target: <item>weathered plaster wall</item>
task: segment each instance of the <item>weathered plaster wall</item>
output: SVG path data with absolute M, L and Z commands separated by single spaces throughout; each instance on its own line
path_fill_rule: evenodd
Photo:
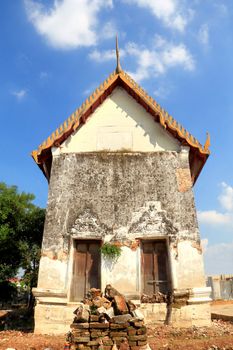
M 73 263 L 74 239 L 98 239 L 104 241 L 116 241 L 122 244 L 122 253 L 117 262 L 112 264 L 101 259 L 101 277 L 102 291 L 108 282 L 128 297 L 139 300 L 141 289 L 141 240 L 150 239 L 165 239 L 168 247 L 168 257 L 171 273 L 172 288 L 177 292 L 190 290 L 188 304 L 172 311 L 172 321 L 174 325 L 182 326 L 189 325 L 208 325 L 210 321 L 209 309 L 207 304 L 209 290 L 205 286 L 203 264 L 189 165 L 189 147 L 183 146 L 163 128 L 122 88 L 116 88 L 113 92 L 95 111 L 86 123 L 57 148 L 52 149 L 53 158 L 49 188 L 48 203 L 39 273 L 38 287 L 33 290 L 38 302 L 35 311 L 35 333 L 65 333 L 73 317 L 74 308 L 70 296 Z M 166 304 L 142 304 L 141 308 L 147 322 L 164 323 L 167 313 Z
M 197 287 L 205 285 L 205 278 L 204 273 L 199 272 L 204 271 L 202 253 L 200 246 L 196 246 L 195 242 L 185 241 L 179 242 L 177 247 L 178 261 L 176 272 L 176 278 L 180 289 L 186 288 L 192 280 L 192 287 Z M 189 265 L 192 264 L 192 266 Z
M 160 124 L 155 122 L 150 114 L 141 106 L 122 88 L 116 88 L 112 93 L 94 113 L 87 120 L 85 124 L 81 127 L 60 146 L 54 154 L 76 152 L 87 152 L 105 150 L 115 150 L 126 149 L 132 151 L 146 152 L 161 151 L 180 151 L 180 143 L 162 128 Z
M 117 261 L 117 263 L 112 263 L 108 260 L 102 259 L 102 270 L 101 268 L 102 276 L 102 289 L 104 289 L 107 284 L 112 284 L 118 291 L 124 290 L 125 295 L 135 297 L 135 294 L 139 296 L 139 266 L 140 262 L 139 249 L 134 250 L 129 247 L 122 247 L 121 255 Z
M 71 153 L 54 156 L 50 183 L 48 205 L 43 244 L 43 257 L 40 265 L 39 280 L 38 288 L 51 288 L 51 279 L 61 288 L 68 291 L 69 283 L 69 263 L 71 238 L 99 238 L 103 240 L 112 240 L 121 241 L 130 246 L 136 244 L 138 238 L 149 238 L 168 237 L 172 266 L 173 283 L 175 288 L 185 288 L 200 287 L 204 285 L 202 259 L 199 243 L 199 236 L 188 162 L 188 152 L 185 148 L 182 152 L 124 153 L 83 153 L 79 154 Z M 140 264 L 140 247 L 133 252 L 126 247 L 122 258 L 129 259 L 132 265 L 127 272 L 128 285 L 124 284 L 120 259 L 114 273 L 114 283 L 125 288 L 122 292 L 132 293 L 133 288 L 140 289 L 140 282 L 131 278 Z M 108 281 L 109 275 L 103 271 L 103 282 Z M 121 279 L 118 277 L 121 270 Z

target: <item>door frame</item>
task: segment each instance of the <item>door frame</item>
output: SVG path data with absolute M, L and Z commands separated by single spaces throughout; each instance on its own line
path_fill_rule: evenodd
M 145 242 L 165 242 L 166 247 L 167 251 L 167 264 L 168 284 L 168 290 L 171 291 L 173 290 L 173 271 L 171 261 L 171 253 L 169 247 L 169 238 L 167 237 L 161 236 L 157 236 L 155 237 L 141 237 L 139 238 L 140 242 L 140 250 L 139 269 L 139 275 L 140 293 L 140 297 L 143 293 L 143 277 L 142 264 L 143 244 Z
M 101 238 L 95 237 L 83 237 L 73 236 L 75 237 L 71 237 L 70 249 L 68 266 L 67 267 L 67 276 L 68 274 L 67 283 L 67 298 L 68 302 L 76 303 L 80 303 L 80 301 L 72 301 L 71 298 L 72 281 L 73 271 L 74 255 L 76 243 L 78 241 L 96 241 L 100 243 L 100 248 L 102 245 L 103 241 Z M 100 253 L 100 286 L 102 286 L 102 267 L 101 269 L 102 263 L 102 256 Z

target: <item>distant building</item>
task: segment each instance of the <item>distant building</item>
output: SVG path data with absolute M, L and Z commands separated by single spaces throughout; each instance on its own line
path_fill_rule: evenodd
M 202 326 L 210 324 L 209 299 L 210 288 L 205 287 L 202 253 L 192 187 L 197 179 L 209 155 L 209 136 L 204 147 L 156 102 L 127 74 L 121 68 L 118 61 L 117 68 L 73 114 L 31 154 L 49 182 L 48 203 L 39 273 L 38 286 L 34 290 L 37 302 L 35 313 L 35 331 L 43 333 L 53 332 L 58 333 L 67 331 L 73 317 L 74 304 L 80 302 L 90 287 L 103 288 L 110 283 L 126 296 L 136 301 L 145 315 L 146 321 L 162 324 L 168 316 L 169 307 L 165 303 L 149 304 L 140 303 L 141 295 L 145 294 L 151 296 L 159 291 L 165 294 L 173 294 L 176 300 L 181 301 L 179 308 L 173 307 L 170 317 L 174 326 Z M 122 246 L 122 253 L 118 260 L 112 264 L 101 257 L 100 248 L 105 241 Z

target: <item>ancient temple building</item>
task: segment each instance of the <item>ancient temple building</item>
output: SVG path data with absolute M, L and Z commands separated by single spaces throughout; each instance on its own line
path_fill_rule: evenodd
M 205 285 L 202 253 L 193 193 L 192 189 L 209 155 L 209 136 L 203 146 L 134 81 L 120 66 L 118 61 L 117 68 L 69 118 L 31 154 L 49 182 L 48 203 L 39 272 L 38 285 L 33 291 L 37 302 L 35 312 L 35 331 L 42 333 L 62 333 L 67 331 L 73 318 L 73 311 L 90 287 L 105 288 L 107 282 L 111 284 L 127 297 L 133 299 L 144 314 L 146 322 L 162 324 L 169 319 L 173 326 L 210 325 L 209 299 L 210 290 Z M 101 255 L 100 248 L 105 241 L 121 247 L 121 255 L 115 262 Z M 173 296 L 171 304 L 162 303 L 142 303 L 141 298 L 142 294 L 149 296 L 159 292 Z

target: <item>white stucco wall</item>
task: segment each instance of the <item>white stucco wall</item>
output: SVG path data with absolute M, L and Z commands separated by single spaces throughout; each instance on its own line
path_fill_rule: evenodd
M 140 249 L 132 250 L 127 247 L 121 247 L 121 255 L 115 263 L 110 263 L 112 262 L 108 260 L 102 259 L 101 274 L 101 279 L 102 291 L 107 284 L 111 284 L 122 293 L 127 296 L 140 294 L 140 282 L 139 280 L 140 276 L 139 272 L 140 262 Z
M 38 283 L 38 288 L 42 288 L 46 289 L 53 288 L 64 290 L 66 288 L 67 272 L 67 261 L 63 261 L 56 259 L 52 259 L 48 257 L 45 256 L 40 258 L 40 265 Z
M 154 121 L 152 116 L 123 89 L 118 87 L 113 92 L 95 111 L 92 116 L 87 119 L 86 123 L 82 126 L 72 135 L 57 149 L 53 149 L 53 154 L 58 155 L 59 153 L 80 152 L 86 152 L 106 150 L 115 151 L 124 149 L 137 152 L 170 151 L 180 151 L 180 143 L 168 133 L 159 123 Z
M 173 287 L 176 289 L 181 289 L 199 287 L 204 287 L 205 285 L 204 271 L 203 258 L 201 251 L 194 246 L 192 242 L 188 241 L 179 242 L 175 251 L 172 248 L 171 253 L 171 259 Z

